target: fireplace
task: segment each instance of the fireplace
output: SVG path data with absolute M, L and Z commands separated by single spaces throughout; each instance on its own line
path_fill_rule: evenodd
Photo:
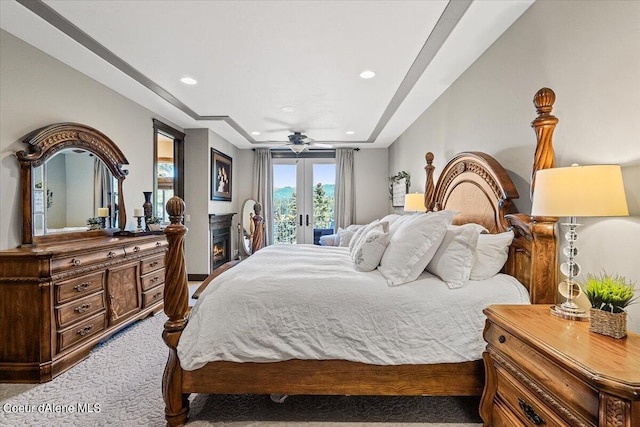
M 213 214 L 209 215 L 210 243 L 211 272 L 232 259 L 231 231 L 232 219 L 234 213 L 229 214 Z

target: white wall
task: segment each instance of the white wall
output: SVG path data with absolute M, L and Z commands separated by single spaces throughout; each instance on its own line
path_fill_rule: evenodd
M 13 248 L 21 244 L 21 217 L 19 167 L 15 153 L 25 148 L 25 144 L 21 142 L 24 136 L 35 129 L 58 122 L 78 122 L 100 130 L 117 144 L 129 162 L 129 174 L 124 182 L 125 204 L 129 213 L 128 223 L 132 229 L 135 225 L 131 213 L 134 207 L 140 207 L 144 201 L 142 191 L 152 191 L 153 179 L 153 117 L 179 129 L 172 123 L 111 90 L 0 29 L 0 201 L 0 250 Z
M 425 163 L 420 161 L 426 150 L 435 152 L 436 178 L 449 157 L 460 151 L 479 150 L 491 154 L 508 170 L 520 193 L 516 206 L 523 212 L 529 212 L 531 207 L 528 192 L 536 138 L 529 124 L 536 116 L 532 101 L 534 93 L 543 86 L 551 87 L 557 95 L 554 113 L 560 120 L 554 136 L 556 165 L 611 163 L 621 164 L 631 217 L 583 219 L 579 232 L 577 260 L 585 272 L 597 273 L 603 270 L 624 275 L 634 280 L 640 293 L 640 139 L 640 11 L 640 2 L 616 1 L 577 2 L 573 1 L 538 1 L 425 112 L 390 148 L 389 171 L 407 170 L 417 177 Z M 629 329 L 640 333 L 640 303 L 629 309 Z M 423 191 L 423 184 L 414 190 Z

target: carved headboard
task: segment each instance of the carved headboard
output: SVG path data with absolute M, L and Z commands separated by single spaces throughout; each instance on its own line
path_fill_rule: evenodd
M 515 277 L 528 288 L 532 303 L 554 303 L 556 298 L 557 280 L 557 237 L 555 231 L 556 218 L 532 217 L 526 213 L 516 213 L 512 200 L 519 198 L 515 185 L 502 165 L 490 155 L 480 152 L 463 152 L 453 157 L 443 169 L 435 186 L 433 185 L 434 155 L 427 152 L 425 169 L 427 173 L 425 199 L 426 210 L 438 210 L 447 209 L 461 211 L 454 219 L 454 224 L 476 223 L 482 225 L 492 233 L 498 233 L 513 229 L 515 236 L 504 271 Z M 539 115 L 532 123 L 538 137 L 532 177 L 537 170 L 553 166 L 552 132 L 559 119 L 550 114 L 556 96 L 551 89 L 543 88 L 535 94 L 534 102 Z

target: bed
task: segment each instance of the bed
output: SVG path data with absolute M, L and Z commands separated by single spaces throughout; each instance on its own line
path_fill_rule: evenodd
M 285 360 L 277 361 L 278 356 L 258 354 L 255 361 L 247 361 L 236 354 L 222 356 L 223 360 L 200 359 L 195 361 L 180 360 L 178 349 L 188 335 L 197 337 L 201 333 L 194 329 L 185 332 L 190 319 L 190 311 L 183 242 L 187 230 L 181 223 L 185 204 L 180 198 L 173 198 L 166 204 L 171 224 L 164 229 L 169 245 L 166 261 L 166 275 L 164 295 L 164 310 L 168 317 L 162 336 L 170 351 L 163 378 L 163 391 L 166 421 L 170 427 L 186 424 L 189 408 L 188 397 L 190 393 L 234 394 L 383 395 L 446 395 L 469 396 L 482 394 L 484 375 L 483 363 L 480 357 L 465 355 L 459 360 L 426 362 L 421 359 L 363 360 L 346 355 L 336 355 L 324 360 L 296 358 L 295 348 L 285 356 Z M 489 155 L 479 152 L 464 152 L 453 157 L 443 169 L 434 186 L 434 156 L 428 152 L 426 157 L 425 207 L 436 214 L 451 210 L 459 212 L 452 221 L 457 225 L 471 223 L 480 224 L 494 235 L 513 230 L 516 235 L 508 249 L 508 257 L 502 272 L 524 285 L 529 301 L 535 304 L 555 302 L 557 275 L 556 218 L 532 218 L 526 214 L 515 212 L 512 200 L 519 197 L 515 186 L 502 166 Z M 205 282 L 208 286 L 193 310 L 194 324 L 205 301 L 224 297 L 243 274 L 259 271 L 259 261 L 269 263 L 273 251 L 265 249 L 241 263 L 231 262 L 216 270 Z M 538 137 L 533 171 L 552 166 L 553 153 L 551 138 L 557 119 L 550 115 L 555 95 L 550 89 L 542 88 L 533 100 L 539 114 L 532 124 Z M 337 252 L 336 264 L 344 253 Z M 429 280 L 428 275 L 421 275 L 419 280 Z M 254 283 L 257 288 L 261 281 L 256 279 Z M 489 298 L 484 304 L 497 300 Z M 326 251 L 332 248 L 315 248 Z

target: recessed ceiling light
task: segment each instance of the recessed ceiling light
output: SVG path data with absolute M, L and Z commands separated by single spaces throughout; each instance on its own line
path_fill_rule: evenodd
M 345 132 L 347 135 L 351 135 L 355 134 L 355 131 L 350 130 Z
M 295 108 L 292 106 L 283 106 L 281 109 L 281 111 L 289 113 L 291 113 L 295 111 Z
M 197 81 L 194 79 L 190 77 L 184 77 L 180 79 L 181 82 L 188 85 L 193 85 L 197 84 Z
M 376 73 L 370 70 L 366 70 L 360 73 L 360 77 L 364 79 L 369 79 L 374 77 Z
M 261 135 L 260 134 L 260 132 L 256 131 L 251 132 L 251 134 L 255 136 Z

